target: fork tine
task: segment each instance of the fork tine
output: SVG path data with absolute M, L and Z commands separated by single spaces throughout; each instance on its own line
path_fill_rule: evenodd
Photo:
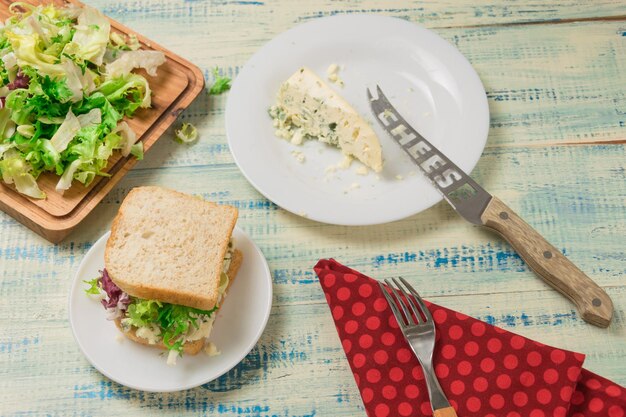
M 408 325 L 413 325 L 417 324 L 412 316 L 408 310 L 398 290 L 392 285 L 391 284 L 387 278 L 385 281 L 387 284 L 392 290 L 398 303 L 401 307 L 405 315 Z M 397 286 L 397 283 L 394 278 L 394 282 Z
M 420 313 L 420 308 L 418 307 L 409 293 L 410 292 L 407 288 L 406 281 L 401 277 L 399 277 L 402 282 L 403 283 L 399 283 L 394 277 L 393 280 L 396 285 L 404 294 L 412 311 L 414 314 L 415 318 L 418 323 L 426 321 L 423 318 Z M 401 285 L 404 284 L 404 288 L 403 285 Z
M 366 88 L 367 95 L 368 101 L 372 102 L 373 101 L 374 101 L 372 94 L 369 88 Z
M 427 307 L 425 305 L 422 298 L 421 297 L 418 293 L 406 280 L 401 277 L 400 278 L 400 279 L 405 285 L 414 297 L 416 301 L 421 308 L 421 310 L 424 315 L 426 319 L 426 321 L 432 321 L 433 319 L 431 314 Z
M 396 320 L 400 326 L 402 328 L 406 326 L 403 319 L 402 315 L 398 309 L 395 302 L 383 284 L 379 282 L 379 285 L 386 299 L 396 319 Z

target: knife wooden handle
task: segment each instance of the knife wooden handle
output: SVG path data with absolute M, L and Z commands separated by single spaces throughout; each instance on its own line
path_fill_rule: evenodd
M 596 326 L 605 328 L 610 324 L 613 313 L 613 304 L 608 294 L 578 268 L 536 231 L 506 205 L 496 197 L 492 198 L 481 217 L 484 225 L 498 232 L 510 243 L 531 268 L 550 285 L 570 299 L 577 307 L 583 319 Z
M 457 417 L 457 415 L 455 411 L 452 407 L 446 407 L 446 408 L 435 410 L 433 412 L 433 417 Z

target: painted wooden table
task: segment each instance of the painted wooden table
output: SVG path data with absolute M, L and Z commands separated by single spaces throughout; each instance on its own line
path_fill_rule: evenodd
M 51 245 L 0 212 L 0 416 L 134 416 L 138 415 L 339 416 L 364 416 L 362 404 L 312 267 L 319 258 L 333 257 L 376 278 L 403 274 L 431 300 L 540 341 L 587 354 L 586 368 L 626 385 L 626 255 L 626 15 L 623 1 L 465 0 L 444 1 L 304 0 L 237 1 L 233 0 L 87 0 L 93 6 L 201 66 L 210 84 L 214 65 L 234 77 L 250 55 L 271 38 L 297 24 L 331 14 L 371 12 L 404 18 L 433 29 L 460 49 L 479 72 L 489 99 L 491 122 L 488 144 L 473 175 L 489 190 L 498 195 L 607 290 L 616 306 L 614 322 L 606 331 L 583 323 L 570 303 L 535 277 L 509 246 L 498 237 L 462 221 L 445 203 L 400 222 L 374 227 L 338 227 L 315 223 L 288 213 L 266 200 L 242 177 L 229 153 L 224 132 L 225 97 L 202 96 L 180 118 L 198 125 L 202 139 L 191 147 L 163 138 L 64 244 Z M 275 296 L 269 324 L 255 349 L 235 369 L 217 380 L 187 392 L 161 395 L 133 391 L 104 378 L 82 356 L 68 326 L 67 300 L 71 279 L 86 251 L 109 227 L 123 197 L 133 186 L 156 183 L 240 207 L 239 225 L 250 234 L 266 255 L 272 270 Z

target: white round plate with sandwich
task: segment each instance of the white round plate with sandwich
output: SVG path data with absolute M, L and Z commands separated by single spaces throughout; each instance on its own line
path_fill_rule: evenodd
M 236 227 L 232 235 L 236 248 L 243 253 L 243 261 L 222 305 L 217 314 L 209 339 L 222 354 L 210 356 L 203 352 L 194 356 L 184 355 L 178 358 L 175 366 L 167 366 L 167 351 L 136 343 L 124 337 L 113 321 L 107 320 L 107 314 L 99 300 L 84 293 L 89 286 L 84 282 L 99 276 L 104 266 L 104 251 L 110 232 L 101 237 L 88 252 L 79 267 L 72 285 L 69 301 L 70 324 L 75 338 L 84 355 L 95 368 L 110 379 L 131 388 L 151 392 L 169 392 L 189 389 L 216 379 L 237 365 L 254 347 L 266 326 L 272 303 L 272 282 L 268 265 L 262 253 L 246 233 Z
M 489 125 L 489 109 L 484 88 L 475 70 L 457 49 L 434 32 L 402 19 L 373 15 L 339 15 L 315 20 L 296 27 L 276 37 L 254 54 L 237 76 L 229 96 L 226 111 L 226 131 L 231 152 L 242 173 L 259 192 L 284 209 L 320 222 L 343 225 L 363 225 L 380 224 L 405 218 L 428 208 L 443 199 L 404 152 L 380 127 L 371 114 L 365 88 L 375 89 L 378 84 L 393 104 L 409 123 L 467 173 L 471 172 L 479 159 L 486 143 Z M 299 146 L 277 136 L 268 109 L 275 104 L 279 87 L 302 67 L 307 67 L 324 80 L 333 91 L 344 98 L 374 130 L 381 144 L 384 163 L 382 172 L 364 174 L 363 164 L 355 161 L 346 169 L 340 167 L 344 157 L 339 149 L 316 140 L 306 140 Z M 329 76 L 328 71 L 335 64 L 339 70 Z

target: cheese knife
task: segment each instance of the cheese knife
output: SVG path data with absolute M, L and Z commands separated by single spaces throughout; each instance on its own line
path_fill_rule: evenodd
M 473 224 L 486 227 L 495 231 L 505 238 L 536 274 L 540 276 L 544 281 L 571 300 L 576 306 L 584 321 L 599 327 L 609 327 L 613 313 L 613 304 L 608 294 L 498 198 L 490 194 L 485 190 L 412 127 L 405 120 L 391 104 L 378 85 L 376 99 L 368 88 L 367 93 L 372 111 L 383 128 L 404 150 L 443 197 L 461 216 Z

